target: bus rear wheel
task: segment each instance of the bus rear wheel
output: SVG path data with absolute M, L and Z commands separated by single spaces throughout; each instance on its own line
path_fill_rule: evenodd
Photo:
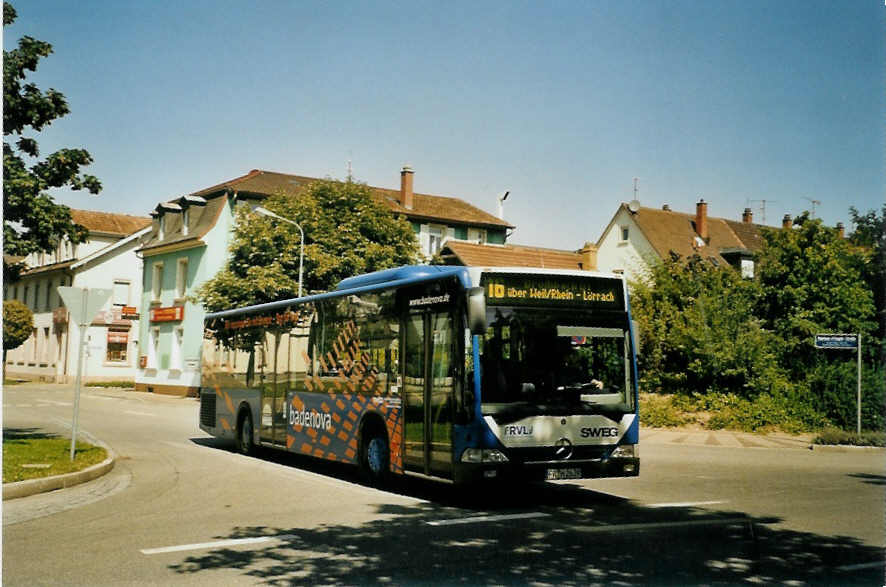
M 378 429 L 373 429 L 365 433 L 363 438 L 361 460 L 361 467 L 368 481 L 374 485 L 380 485 L 385 482 L 389 471 L 389 467 L 390 451 L 386 434 Z
M 248 410 L 242 412 L 238 422 L 236 437 L 236 448 L 241 454 L 248 455 L 254 453 L 254 433 L 251 415 Z

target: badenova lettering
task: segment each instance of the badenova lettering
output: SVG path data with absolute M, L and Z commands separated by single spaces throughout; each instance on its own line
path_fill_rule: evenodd
M 300 426 L 317 429 L 328 430 L 331 428 L 331 415 L 327 413 L 320 413 L 313 410 L 294 410 L 290 408 L 289 417 L 289 422 L 290 426 Z

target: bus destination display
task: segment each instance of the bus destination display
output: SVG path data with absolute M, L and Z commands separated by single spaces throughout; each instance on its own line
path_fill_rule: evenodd
M 486 273 L 483 277 L 481 283 L 485 291 L 488 304 L 505 306 L 538 305 L 610 309 L 620 309 L 624 307 L 622 284 L 618 280 L 599 277 L 583 277 L 517 274 Z

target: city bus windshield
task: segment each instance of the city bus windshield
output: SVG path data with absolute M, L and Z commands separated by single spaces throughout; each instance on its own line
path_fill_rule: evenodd
M 595 312 L 569 311 L 534 308 L 493 307 L 487 310 L 488 329 L 480 342 L 481 394 L 484 413 L 495 413 L 518 406 L 550 412 L 577 413 L 596 413 L 604 411 L 633 411 L 633 371 L 631 367 L 632 354 L 626 314 L 622 312 Z

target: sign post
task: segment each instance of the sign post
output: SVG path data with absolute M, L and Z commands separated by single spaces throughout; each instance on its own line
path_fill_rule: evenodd
M 861 371 L 862 367 L 861 358 L 861 333 L 856 334 L 816 334 L 814 342 L 816 348 L 825 349 L 850 350 L 857 350 L 857 434 L 861 435 Z
M 70 461 L 74 460 L 78 424 L 80 391 L 81 392 L 83 366 L 85 356 L 85 349 L 87 342 L 87 329 L 100 310 L 111 296 L 113 290 L 107 289 L 94 289 L 60 286 L 57 290 L 69 312 L 74 323 L 79 326 L 79 334 L 78 355 L 72 428 L 72 435 L 70 451 Z

